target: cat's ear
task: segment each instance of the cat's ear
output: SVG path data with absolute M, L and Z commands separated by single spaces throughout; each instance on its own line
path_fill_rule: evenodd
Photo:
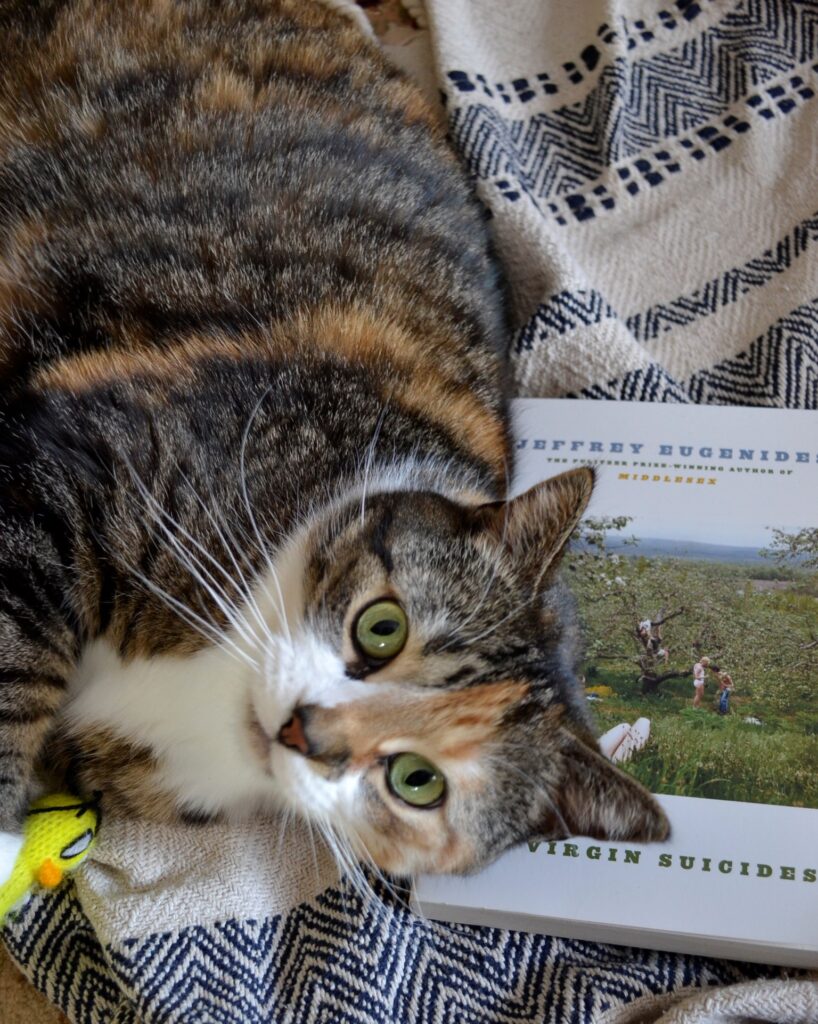
M 509 501 L 483 506 L 476 511 L 478 525 L 493 534 L 509 551 L 530 577 L 535 590 L 540 588 L 550 572 L 558 565 L 570 537 L 586 509 L 594 486 L 594 471 L 588 467 L 581 467 L 548 479 Z
M 670 833 L 669 821 L 657 801 L 641 784 L 617 768 L 595 749 L 563 728 L 563 769 L 556 800 L 557 816 L 560 826 L 571 834 L 612 841 L 652 842 L 666 840 Z

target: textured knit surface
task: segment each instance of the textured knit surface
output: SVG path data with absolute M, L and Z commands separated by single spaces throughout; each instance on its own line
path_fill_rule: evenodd
M 662 995 L 647 996 L 636 1000 L 625 1007 L 618 1007 L 604 1013 L 594 1024 L 811 1024 L 818 1019 L 818 983 L 814 976 L 810 978 L 783 980 L 761 980 L 741 983 L 703 992 L 684 989 Z
M 510 280 L 517 330 L 512 349 L 520 393 L 814 407 L 818 406 L 818 265 L 812 251 L 818 237 L 818 3 L 786 0 L 692 0 L 549 3 L 533 0 L 428 0 L 427 12 L 453 136 L 491 213 Z M 776 974 L 770 969 L 467 926 L 435 926 L 417 919 L 389 898 L 366 905 L 335 883 L 329 863 L 298 830 L 279 847 L 264 822 L 232 830 L 146 829 L 110 821 L 75 885 L 34 900 L 6 935 L 10 950 L 37 986 L 81 1024 L 195 1024 L 465 1022 L 537 1024 L 683 1024 L 754 1019 L 806 1024 L 817 1021 L 812 981 L 698 992 L 703 987 Z
M 519 389 L 522 393 L 818 408 L 818 264 L 814 250 L 818 234 L 818 4 L 810 0 L 587 0 L 565 5 L 533 0 L 427 0 L 431 28 L 454 141 L 474 173 L 479 192 L 494 216 L 501 253 L 510 274 L 518 330 L 512 346 Z
M 87 1024 L 183 1024 L 315 1024 L 391 1024 L 417 1022 L 532 1024 L 541 1022 L 595 1024 L 603 1014 L 634 999 L 682 987 L 727 984 L 766 972 L 735 964 L 468 926 L 440 926 L 424 922 L 386 897 L 365 905 L 347 889 L 333 886 L 290 910 L 270 902 L 266 915 L 254 914 L 261 895 L 252 861 L 228 850 L 219 864 L 227 904 L 231 887 L 245 891 L 250 910 L 238 912 L 234 904 L 223 918 L 219 893 L 210 891 L 204 901 L 198 871 L 192 871 L 182 923 L 198 915 L 198 922 L 150 931 L 154 914 L 166 910 L 185 858 L 203 853 L 192 836 L 158 836 L 157 843 L 180 857 L 174 873 L 152 861 L 128 874 L 129 853 L 114 826 L 107 844 L 104 830 L 96 856 L 107 858 L 82 872 L 80 895 L 70 886 L 33 903 L 6 936 L 11 951 L 39 989 L 65 1010 L 70 1020 Z M 104 913 L 104 891 L 115 908 L 122 897 L 142 901 L 141 919 L 114 941 L 101 941 L 97 913 Z M 286 855 L 309 859 L 311 854 L 294 836 Z M 109 940 L 116 914 L 104 921 Z

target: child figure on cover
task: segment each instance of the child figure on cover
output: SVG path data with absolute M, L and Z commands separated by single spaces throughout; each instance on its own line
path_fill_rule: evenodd
M 722 670 L 717 673 L 717 678 L 719 682 L 718 714 L 726 716 L 729 712 L 729 701 L 730 695 L 733 689 L 733 682 L 731 677 L 727 672 Z
M 701 707 L 702 698 L 704 694 L 706 669 L 710 664 L 710 658 L 704 655 L 693 667 L 693 680 L 694 690 L 693 707 L 697 708 Z

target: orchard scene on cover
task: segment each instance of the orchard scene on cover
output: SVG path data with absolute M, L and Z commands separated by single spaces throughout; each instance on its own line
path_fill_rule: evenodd
M 622 516 L 585 519 L 567 561 L 569 581 L 576 597 L 585 632 L 584 682 L 601 731 L 614 736 L 623 723 L 643 723 L 642 748 L 630 751 L 621 766 L 656 793 L 800 806 L 818 807 L 818 529 L 806 528 L 790 533 L 773 529 L 765 550 L 632 537 L 633 518 Z

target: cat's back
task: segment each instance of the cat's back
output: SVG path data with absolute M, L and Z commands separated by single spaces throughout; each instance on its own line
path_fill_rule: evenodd
M 0 0 L 5 59 L 0 74 L 0 371 L 5 381 L 24 379 L 83 353 L 161 352 L 204 336 L 246 344 L 260 326 L 282 351 L 296 344 L 287 325 L 300 323 L 298 346 L 311 338 L 326 349 L 333 334 L 344 358 L 357 349 L 373 360 L 383 354 L 449 366 L 453 387 L 466 384 L 493 404 L 499 388 L 503 326 L 496 278 L 479 209 L 444 141 L 437 119 L 416 89 L 391 67 L 348 19 L 310 0 L 42 0 Z

